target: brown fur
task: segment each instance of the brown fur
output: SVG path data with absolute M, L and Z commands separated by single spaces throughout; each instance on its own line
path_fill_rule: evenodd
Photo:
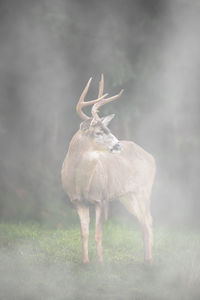
M 134 215 L 136 216 L 142 228 L 144 244 L 144 255 L 145 261 L 152 262 L 152 256 L 153 235 L 152 230 L 152 219 L 150 211 L 150 196 L 155 174 L 155 163 L 153 157 L 136 144 L 130 141 L 123 141 L 119 142 L 115 136 L 111 133 L 107 126 L 115 115 L 110 115 L 104 118 L 100 118 L 98 114 L 99 108 L 104 105 L 119 98 L 123 92 L 122 89 L 119 94 L 106 99 L 107 94 L 103 95 L 104 85 L 104 78 L 102 74 L 99 86 L 98 99 L 86 102 L 84 100 L 91 82 L 91 77 L 84 89 L 78 102 L 76 108 L 78 115 L 85 121 L 80 124 L 80 130 L 73 137 L 70 143 L 68 152 L 62 167 L 61 175 L 63 187 L 73 203 L 76 207 L 80 219 L 83 253 L 83 263 L 89 262 L 88 253 L 88 241 L 90 217 L 87 202 L 94 204 L 96 211 L 96 224 L 95 237 L 97 244 L 98 261 L 103 261 L 102 250 L 102 235 L 103 221 L 107 219 L 108 202 L 117 199 Z M 82 110 L 82 108 L 93 104 L 91 111 L 93 118 L 89 118 Z
M 150 203 L 150 195 L 155 173 L 155 163 L 153 157 L 132 141 L 120 141 L 123 150 L 119 153 L 112 153 L 108 151 L 96 149 L 92 142 L 90 137 L 84 132 L 79 130 L 71 140 L 68 152 L 62 167 L 62 181 L 63 187 L 70 198 L 72 202 L 81 204 L 86 200 L 94 204 L 100 204 L 101 207 L 104 207 L 104 217 L 106 220 L 107 202 L 118 199 L 124 204 L 126 208 L 138 218 L 140 223 L 144 223 L 149 219 L 147 226 L 151 226 Z M 151 260 L 151 253 L 146 257 L 147 260 Z

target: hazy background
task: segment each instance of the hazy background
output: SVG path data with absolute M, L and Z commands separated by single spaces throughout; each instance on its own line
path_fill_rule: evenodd
M 199 158 L 200 144 L 200 105 L 199 101 L 200 89 L 200 2 L 196 0 L 150 0 L 110 0 L 106 1 L 60 0 L 17 0 L 0 0 L 0 221 L 55 220 L 55 224 L 65 222 L 71 222 L 72 208 L 64 204 L 67 198 L 62 190 L 60 180 L 60 170 L 71 138 L 78 128 L 80 121 L 74 110 L 84 86 L 92 75 L 93 80 L 88 99 L 96 97 L 101 72 L 105 77 L 105 91 L 111 95 L 119 92 L 121 88 L 125 89 L 123 96 L 117 101 L 102 109 L 101 114 L 117 113 L 112 123 L 111 129 L 118 138 L 133 140 L 154 156 L 157 163 L 157 174 L 152 196 L 152 211 L 155 222 L 164 221 L 181 224 L 198 224 L 200 204 L 199 195 L 200 186 L 199 181 L 200 162 Z M 123 211 L 121 206 L 111 207 L 111 213 Z

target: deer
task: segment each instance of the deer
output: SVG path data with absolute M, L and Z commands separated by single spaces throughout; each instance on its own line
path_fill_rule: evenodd
M 76 112 L 82 120 L 79 130 L 75 133 L 71 140 L 67 154 L 62 165 L 61 176 L 62 186 L 76 209 L 80 220 L 80 224 L 82 243 L 82 261 L 84 264 L 89 262 L 88 251 L 88 245 L 90 214 L 89 208 L 91 204 L 95 206 L 95 238 L 97 245 L 98 262 L 103 262 L 102 248 L 103 224 L 107 220 L 109 203 L 114 200 L 119 200 L 132 215 L 135 216 L 141 226 L 144 246 L 144 263 L 152 265 L 152 259 L 153 234 L 152 225 L 152 217 L 150 209 L 150 198 L 156 170 L 155 160 L 152 155 L 147 152 L 133 141 L 119 140 L 113 135 L 108 127 L 110 121 L 114 118 L 114 114 L 103 117 L 99 117 L 99 108 L 119 98 L 123 94 L 123 89 L 116 96 L 108 97 L 107 93 L 103 95 L 104 85 L 104 77 L 102 74 L 99 84 L 98 96 L 95 100 L 85 101 L 92 78 L 90 78 L 81 95 L 76 107 Z M 83 110 L 86 106 L 91 106 L 91 118 Z

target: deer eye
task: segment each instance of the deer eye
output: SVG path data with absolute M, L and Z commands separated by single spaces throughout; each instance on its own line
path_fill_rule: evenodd
M 95 132 L 95 136 L 99 136 L 102 135 L 102 132 Z

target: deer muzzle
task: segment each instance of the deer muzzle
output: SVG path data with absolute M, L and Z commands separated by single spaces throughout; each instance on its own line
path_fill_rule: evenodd
M 110 152 L 114 153 L 119 152 L 122 150 L 122 144 L 121 146 L 120 142 L 115 143 L 117 144 L 113 144 L 115 145 L 110 148 Z

